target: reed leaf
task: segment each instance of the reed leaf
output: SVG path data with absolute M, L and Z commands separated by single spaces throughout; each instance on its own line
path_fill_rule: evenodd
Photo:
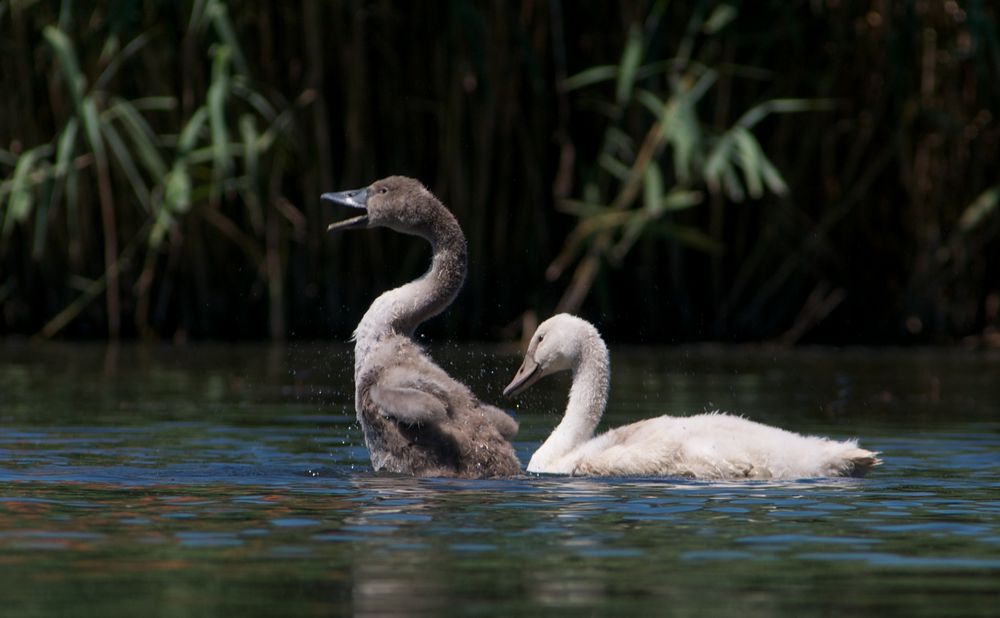
M 196 32 L 204 29 L 206 25 L 210 22 L 207 16 L 209 6 L 213 4 L 217 0 L 194 0 L 190 16 L 188 22 L 188 30 L 191 32 Z
M 123 63 L 133 56 L 148 42 L 149 38 L 148 33 L 142 33 L 127 44 L 124 49 L 112 55 L 108 64 L 95 81 L 93 88 L 96 90 L 104 90 L 108 85 L 111 80 L 117 74 Z
M 732 131 L 735 148 L 735 158 L 737 165 L 743 170 L 744 183 L 748 194 L 754 199 L 759 199 L 763 193 L 764 186 L 762 178 L 761 165 L 761 149 L 756 139 L 748 131 L 736 126 Z
M 101 51 L 97 61 L 98 65 L 105 65 L 105 67 L 112 62 L 113 59 L 120 49 L 120 41 L 117 33 L 111 31 L 101 45 Z
M 226 123 L 226 110 L 225 105 L 229 90 L 229 65 L 232 51 L 225 45 L 218 47 L 215 51 L 212 74 L 212 81 L 207 94 L 207 103 L 212 142 L 212 147 L 215 183 L 220 182 L 224 176 L 228 174 L 232 167 L 232 159 L 229 146 L 228 129 Z
M 259 92 L 252 89 L 246 86 L 241 79 L 233 78 L 231 86 L 231 91 L 234 96 L 244 101 L 269 123 L 273 123 L 278 119 L 279 113 L 273 104 Z M 288 109 L 281 113 L 288 113 Z
M 244 167 L 247 177 L 251 179 L 256 179 L 258 171 L 259 151 L 259 136 L 253 116 L 246 114 L 242 114 L 239 120 L 239 127 L 242 141 L 243 151 Z
M 38 153 L 38 149 L 31 149 L 22 154 L 14 171 L 9 190 L 9 198 L 2 234 L 4 238 L 8 236 L 14 225 L 24 222 L 31 212 L 34 201 L 34 195 L 29 181 L 30 175 L 34 172 Z
M 58 27 L 65 32 L 70 26 L 72 15 L 73 0 L 61 0 L 60 5 L 58 19 Z
M 66 195 L 67 229 L 71 232 L 70 245 L 75 247 L 76 238 L 72 234 L 75 229 L 68 220 L 70 215 L 75 216 L 76 210 L 77 184 L 78 180 L 76 168 L 72 164 L 73 155 L 76 150 L 76 139 L 80 124 L 76 117 L 71 117 L 67 122 L 60 133 L 56 148 L 56 159 L 55 168 L 52 173 L 53 177 L 52 190 L 48 192 L 48 200 L 45 208 L 46 212 L 51 211 L 63 196 Z
M 711 35 L 716 34 L 736 19 L 738 13 L 736 8 L 731 4 L 724 3 L 717 6 L 706 20 L 702 26 L 702 31 L 706 34 Z
M 769 159 L 764 151 L 760 150 L 759 154 L 760 158 L 760 171 L 765 184 L 770 191 L 777 195 L 785 195 L 788 191 L 788 186 L 783 176 L 780 172 Z
M 58 178 L 62 178 L 66 176 L 70 163 L 75 151 L 77 134 L 79 125 L 77 118 L 71 117 L 67 122 L 59 136 L 56 154 L 56 159 L 55 174 Z
M 113 154 L 132 188 L 134 194 L 142 207 L 147 211 L 151 211 L 150 195 L 148 187 L 140 174 L 130 151 L 115 128 L 111 123 L 103 122 L 101 126 L 103 139 Z
M 664 115 L 667 104 L 664 100 L 652 92 L 646 89 L 638 88 L 635 94 L 636 101 L 642 105 L 654 116 L 659 117 Z
M 821 111 L 835 109 L 836 101 L 829 99 L 791 99 L 774 99 L 763 102 L 752 107 L 742 114 L 734 125 L 746 129 L 750 129 L 771 114 L 778 113 L 792 113 L 812 111 Z
M 156 211 L 148 236 L 148 242 L 151 248 L 155 250 L 160 246 L 166 234 L 174 223 L 176 216 L 185 213 L 190 210 L 192 202 L 192 186 L 191 179 L 184 161 L 179 159 L 166 175 L 164 185 L 164 197 Z
M 662 199 L 660 205 L 660 209 L 665 212 L 669 212 L 685 210 L 701 204 L 703 200 L 703 194 L 699 191 L 686 190 L 678 187 L 673 187 Z
M 233 27 L 228 14 L 228 10 L 225 3 L 217 0 L 212 0 L 206 8 L 206 14 L 217 34 L 230 54 L 239 74 L 244 75 L 250 75 L 249 66 L 241 49 Z
M 730 162 L 731 153 L 734 146 L 733 138 L 730 133 L 726 133 L 715 141 L 714 145 L 708 154 L 703 169 L 703 173 L 710 190 L 717 192 L 720 188 L 725 168 L 731 165 Z
M 700 75 L 688 92 L 688 99 L 690 104 L 695 104 L 703 97 L 718 80 L 718 72 L 713 69 L 705 69 Z
M 634 140 L 626 132 L 615 126 L 608 128 L 604 136 L 605 152 L 610 153 L 614 153 L 623 158 L 630 159 L 634 159 L 635 155 L 635 147 Z
M 643 40 L 641 31 L 636 25 L 630 28 L 618 69 L 615 94 L 616 103 L 620 106 L 624 106 L 631 97 L 637 71 L 640 65 L 642 57 Z
M 153 223 L 150 229 L 147 241 L 150 249 L 155 251 L 162 244 L 163 240 L 173 223 L 174 219 L 166 209 L 160 209 L 155 216 Z
M 601 154 L 598 160 L 600 166 L 611 175 L 621 181 L 625 181 L 629 176 L 631 171 L 630 167 L 613 156 L 609 154 Z
M 43 31 L 43 35 L 55 52 L 59 60 L 60 71 L 65 80 L 76 109 L 82 111 L 85 83 L 85 79 L 81 70 L 71 41 L 62 30 L 53 26 L 46 26 Z
M 287 137 L 288 130 L 294 123 L 294 113 L 290 110 L 286 110 L 273 119 L 273 121 L 258 139 L 260 151 L 269 151 L 274 145 L 278 138 L 283 136 Z
M 204 128 L 208 118 L 208 109 L 204 106 L 199 106 L 187 121 L 181 131 L 179 137 L 177 145 L 177 153 L 180 158 L 185 158 L 194 150 L 200 134 Z
M 614 265 L 620 265 L 624 258 L 634 245 L 642 236 L 651 220 L 651 218 L 647 212 L 639 211 L 631 212 L 629 218 L 622 226 L 623 230 L 622 235 L 618 242 L 610 251 L 610 257 Z
M 134 148 L 146 170 L 156 182 L 161 182 L 167 172 L 167 166 L 157 147 L 157 136 L 153 130 L 139 112 L 134 102 L 115 98 L 112 104 L 103 114 L 104 118 L 109 122 L 114 119 L 120 118 Z
M 588 68 L 566 79 L 562 83 L 562 88 L 567 91 L 575 90 L 590 86 L 599 83 L 613 80 L 618 76 L 619 72 L 618 67 L 614 65 L 601 65 Z
M 636 97 L 650 112 L 660 119 L 661 135 L 672 148 L 674 171 L 680 183 L 686 185 L 692 182 L 696 161 L 701 144 L 701 131 L 694 105 L 697 99 L 692 92 L 675 94 L 665 102 L 649 91 L 639 90 Z M 697 98 L 705 93 L 699 91 Z
M 685 95 L 672 102 L 666 111 L 663 121 L 664 132 L 673 154 L 673 160 L 674 170 L 680 183 L 687 186 L 693 182 L 695 165 L 700 157 L 701 139 L 701 129 L 695 112 L 693 100 Z
M 259 141 L 260 141 L 254 117 L 248 114 L 244 114 L 240 117 L 239 124 L 243 148 L 243 162 L 245 171 L 247 188 L 245 201 L 250 217 L 252 226 L 257 230 L 262 230 L 265 222 L 258 197 L 259 189 L 258 185 L 259 161 L 261 153 Z
M 746 194 L 733 165 L 727 160 L 721 170 L 722 185 L 728 198 L 735 202 L 743 202 L 746 198 Z
M 192 202 L 192 181 L 186 165 L 182 162 L 177 162 L 168 174 L 166 180 L 165 190 L 164 209 L 171 214 L 183 214 L 190 210 Z
M 84 134 L 90 147 L 96 158 L 100 161 L 105 160 L 105 152 L 100 118 L 93 95 L 88 95 L 83 100 L 81 108 L 82 116 L 81 118 L 84 130 Z
M 970 204 L 965 209 L 959 219 L 958 224 L 958 229 L 963 233 L 968 233 L 978 226 L 989 216 L 997 210 L 998 203 L 1000 203 L 1000 185 L 991 188 L 981 194 Z
M 643 179 L 643 207 L 650 213 L 658 213 L 661 209 L 664 196 L 664 185 L 663 176 L 660 170 L 657 166 L 649 166 L 646 170 Z
M 667 240 L 675 241 L 685 246 L 713 255 L 722 255 L 725 251 L 723 245 L 701 230 L 694 227 L 664 222 L 659 222 L 649 226 L 649 233 Z
M 642 65 L 636 72 L 636 83 L 655 76 L 671 72 L 676 65 L 675 59 L 667 59 Z

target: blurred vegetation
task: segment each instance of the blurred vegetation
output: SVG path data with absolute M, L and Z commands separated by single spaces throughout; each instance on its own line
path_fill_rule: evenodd
M 578 312 L 605 259 L 618 267 L 639 239 L 652 235 L 718 256 L 723 253 L 721 198 L 737 203 L 762 197 L 766 189 L 779 196 L 788 191 L 784 180 L 750 130 L 772 113 L 829 108 L 829 102 L 779 98 L 762 102 L 743 112 L 730 127 L 714 127 L 699 116 L 698 104 L 719 81 L 719 70 L 692 57 L 700 46 L 712 45 L 712 36 L 727 26 L 737 15 L 732 5 L 719 3 L 709 15 L 701 8 L 695 10 L 673 56 L 663 60 L 645 58 L 652 51 L 648 39 L 655 40 L 666 5 L 658 2 L 643 26 L 632 25 L 618 66 L 594 66 L 563 81 L 563 88 L 570 90 L 614 79 L 613 99 L 595 102 L 594 108 L 603 108 L 609 119 L 596 160 L 596 168 L 584 179 L 583 198 L 561 200 L 562 209 L 581 218 L 547 271 L 548 279 L 558 279 L 579 253 L 584 253 L 555 311 Z M 674 223 L 672 214 L 702 203 L 701 185 L 714 196 L 709 233 L 696 226 Z M 646 108 L 646 122 L 632 111 L 632 107 Z M 668 98 L 664 101 L 658 93 L 667 92 Z M 614 186 L 614 197 L 607 193 Z
M 526 317 L 569 308 L 595 320 L 611 338 L 652 341 L 769 339 L 784 343 L 997 342 L 1000 305 L 1000 124 L 1000 33 L 997 8 L 984 0 L 925 2 L 821 0 L 738 2 L 449 2 L 430 5 L 379 1 L 224 2 L 0 0 L 0 334 L 79 337 L 222 338 L 346 337 L 376 294 L 424 271 L 428 251 L 423 244 L 385 230 L 329 236 L 325 224 L 344 215 L 320 208 L 320 192 L 359 186 L 396 172 L 419 177 L 455 211 L 470 240 L 470 280 L 453 309 L 427 326 L 429 333 L 478 339 L 514 336 Z

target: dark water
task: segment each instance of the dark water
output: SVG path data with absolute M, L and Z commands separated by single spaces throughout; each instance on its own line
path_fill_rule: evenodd
M 905 352 L 613 349 L 614 376 L 607 425 L 653 415 L 723 409 L 798 431 L 862 438 L 862 445 L 882 451 L 886 463 L 867 479 L 725 484 L 662 479 L 523 478 L 499 482 L 404 478 L 372 474 L 353 414 L 350 349 L 342 346 L 134 348 L 67 346 L 37 348 L 8 344 L 0 352 L 0 599 L 2 616 L 373 615 L 762 615 L 997 616 L 1000 608 L 1000 357 L 960 352 Z M 494 403 L 519 362 L 516 350 L 463 346 L 435 349 L 437 359 Z M 522 427 L 517 448 L 524 463 L 554 424 L 569 381 L 553 377 L 539 384 L 517 408 Z

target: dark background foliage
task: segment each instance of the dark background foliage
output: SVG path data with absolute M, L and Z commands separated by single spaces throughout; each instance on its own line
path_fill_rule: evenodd
M 573 271 L 545 274 L 581 217 L 558 207 L 593 185 L 614 193 L 615 180 L 601 179 L 601 150 L 612 124 L 635 147 L 655 120 L 637 103 L 607 111 L 617 95 L 615 79 L 568 89 L 566 78 L 599 66 L 626 66 L 630 36 L 641 37 L 642 64 L 674 66 L 685 53 L 693 73 L 639 72 L 635 87 L 663 96 L 706 66 L 719 77 L 696 105 L 697 121 L 705 136 L 719 136 L 749 108 L 774 98 L 824 102 L 804 112 L 768 115 L 751 131 L 789 189 L 742 201 L 707 182 L 686 181 L 702 196 L 697 205 L 664 215 L 671 228 L 698 231 L 694 245 L 675 233 L 645 233 L 622 259 L 604 259 L 578 311 L 615 339 L 632 341 L 765 340 L 793 343 L 995 342 L 1000 300 L 1000 220 L 996 206 L 1000 180 L 1000 45 L 995 4 L 984 1 L 834 0 L 734 2 L 413 2 L 365 1 L 265 3 L 134 1 L 84 3 L 12 0 L 0 3 L 0 225 L 0 334 L 84 337 L 221 338 L 345 338 L 375 295 L 423 272 L 430 252 L 422 241 L 381 230 L 328 236 L 325 225 L 339 216 L 319 203 L 321 192 L 362 186 L 383 175 L 404 174 L 420 178 L 455 212 L 469 237 L 470 267 L 468 284 L 453 308 L 424 327 L 430 335 L 477 339 L 513 338 L 534 314 L 543 319 L 559 305 Z M 92 141 L 80 140 L 68 173 L 57 173 L 58 138 L 78 112 L 48 25 L 70 39 L 103 124 L 120 127 L 114 101 L 133 101 L 148 125 L 148 143 L 129 139 L 102 164 Z M 171 177 L 142 157 L 151 149 L 190 180 L 189 201 L 171 199 Z M 654 161 L 668 187 L 682 184 L 667 145 Z M 182 146 L 182 132 L 203 104 L 208 113 L 191 151 Z M 24 165 L 21 185 L 15 172 L 29 150 L 44 144 L 37 169 Z

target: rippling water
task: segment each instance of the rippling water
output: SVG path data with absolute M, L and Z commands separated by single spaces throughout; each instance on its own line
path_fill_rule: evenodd
M 342 346 L 135 348 L 76 346 L 29 347 L 8 344 L 0 353 L 0 592 L 4 615 L 306 615 L 536 614 L 735 615 L 996 615 L 1000 602 L 1000 357 L 956 352 L 773 352 L 751 349 L 613 349 L 614 379 L 606 426 L 657 414 L 723 409 L 802 432 L 861 438 L 864 446 L 881 451 L 886 463 L 868 478 L 788 482 L 705 483 L 667 479 L 589 479 L 530 477 L 499 481 L 418 479 L 372 474 L 353 414 L 350 349 Z M 434 349 L 435 356 L 485 398 L 512 407 L 522 423 L 517 449 L 524 463 L 555 423 L 569 382 L 556 377 L 540 383 L 516 406 L 498 395 L 520 361 L 515 350 L 461 346 Z

